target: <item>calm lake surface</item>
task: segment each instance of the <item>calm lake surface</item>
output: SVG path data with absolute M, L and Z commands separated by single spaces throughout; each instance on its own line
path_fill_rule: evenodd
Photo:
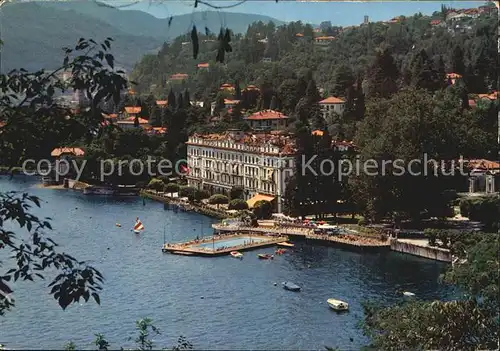
M 363 254 L 340 249 L 298 244 L 292 251 L 271 261 L 257 259 L 257 253 L 272 253 L 274 248 L 245 252 L 242 261 L 229 257 L 208 258 L 179 256 L 161 253 L 164 231 L 167 241 L 179 241 L 201 235 L 210 235 L 212 219 L 197 214 L 166 212 L 162 204 L 137 198 L 114 198 L 85 196 L 74 191 L 41 189 L 36 187 L 36 179 L 20 177 L 11 180 L 0 176 L 0 190 L 27 191 L 42 198 L 42 208 L 36 210 L 36 214 L 53 218 L 53 230 L 50 236 L 61 245 L 60 249 L 82 260 L 89 260 L 106 278 L 100 306 L 92 302 L 73 305 L 63 312 L 48 293 L 52 274 L 44 281 L 14 284 L 16 308 L 0 319 L 0 343 L 13 348 L 62 348 L 67 341 L 74 341 L 78 348 L 91 348 L 95 333 L 103 333 L 115 348 L 131 346 L 135 337 L 135 320 L 150 317 L 163 334 L 154 337 L 157 347 L 171 347 L 180 335 L 184 335 L 197 349 L 324 349 L 325 345 L 347 349 L 357 349 L 368 342 L 357 325 L 363 316 L 361 302 L 375 299 L 385 303 L 395 302 L 403 298 L 396 290 L 412 291 L 421 299 L 437 299 L 451 296 L 452 290 L 437 283 L 438 275 L 446 268 L 444 264 L 397 253 Z M 338 314 L 328 308 L 326 301 L 330 297 L 350 302 L 349 313 Z M 300 293 L 286 291 L 280 285 L 286 279 L 303 287 Z M 139 216 L 145 227 L 145 232 L 138 236 L 129 231 Z M 117 222 L 122 224 L 121 228 L 114 226 Z

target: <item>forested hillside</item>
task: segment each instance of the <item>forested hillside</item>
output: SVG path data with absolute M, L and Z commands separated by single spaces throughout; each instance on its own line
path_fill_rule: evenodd
M 114 40 L 113 51 L 117 64 L 130 71 L 146 52 L 156 51 L 164 41 L 168 41 L 185 32 L 192 22 L 217 31 L 223 23 L 237 31 L 245 31 L 250 23 L 260 20 L 272 20 L 271 17 L 233 13 L 221 14 L 214 12 L 199 12 L 195 14 L 175 16 L 171 19 L 160 19 L 141 11 L 124 11 L 92 1 L 84 1 L 54 2 L 50 1 L 36 2 L 9 3 L 2 7 L 2 38 L 4 45 L 2 52 L 2 68 L 4 72 L 21 67 L 28 70 L 53 69 L 58 66 L 63 56 L 62 48 L 73 45 L 80 38 L 92 38 L 99 41 L 111 36 Z
M 311 26 L 296 22 L 281 26 L 261 22 L 252 24 L 244 36 L 236 35 L 232 38 L 232 52 L 226 54 L 225 64 L 215 63 L 218 42 L 201 43 L 199 56 L 194 60 L 189 34 L 179 37 L 170 45 L 165 45 L 158 55 L 146 55 L 134 69 L 133 78 L 140 83 L 138 88 L 142 93 L 151 90 L 158 95 L 167 94 L 169 89 L 167 82 L 171 74 L 185 73 L 190 76 L 183 85 L 174 85 L 174 90 L 188 88 L 196 99 L 213 98 L 222 83 L 239 81 L 243 86 L 247 84 L 270 85 L 271 94 L 276 94 L 286 79 L 294 79 L 305 70 L 311 70 L 318 87 L 323 88 L 325 94 L 345 95 L 346 88 L 360 80 L 369 96 L 375 93 L 372 88 L 377 78 L 370 70 L 378 50 L 387 49 L 394 63 L 393 76 L 396 87 L 427 84 L 434 85 L 441 83 L 445 72 L 453 72 L 465 75 L 469 92 L 482 93 L 492 89 L 497 79 L 497 44 L 496 39 L 497 11 L 474 18 L 468 18 L 453 22 L 445 21 L 445 13 L 436 12 L 431 16 L 416 15 L 406 18 L 402 17 L 395 21 L 373 23 L 349 28 L 326 28 L 325 33 L 314 33 Z M 329 46 L 315 44 L 313 37 L 322 35 L 336 36 Z M 197 69 L 197 63 L 210 63 L 209 71 Z M 210 39 L 204 33 L 199 35 L 200 41 Z M 262 62 L 263 57 L 273 62 Z M 199 32 L 204 32 L 203 28 L 198 28 Z

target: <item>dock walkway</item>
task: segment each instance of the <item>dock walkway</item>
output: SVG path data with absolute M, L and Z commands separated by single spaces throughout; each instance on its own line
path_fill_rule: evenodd
M 390 241 L 388 240 L 383 241 L 378 239 L 355 234 L 345 233 L 334 235 L 322 235 L 314 234 L 314 228 L 294 227 L 260 227 L 236 226 L 217 224 L 213 224 L 212 226 L 215 231 L 222 232 L 238 232 L 261 233 L 270 233 L 278 235 L 283 235 L 305 239 L 307 241 L 323 244 L 337 244 L 341 246 L 362 249 L 386 249 L 390 248 Z

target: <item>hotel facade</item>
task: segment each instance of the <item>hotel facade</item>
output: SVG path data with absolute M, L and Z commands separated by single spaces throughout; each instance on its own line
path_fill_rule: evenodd
M 187 145 L 187 160 L 189 169 L 188 180 L 188 185 L 200 189 L 205 189 L 212 193 L 228 194 L 233 186 L 241 186 L 244 190 L 244 198 L 250 206 L 259 200 L 266 200 L 272 202 L 276 211 L 282 212 L 287 180 L 294 174 L 295 142 L 290 136 L 271 134 L 250 134 L 237 131 L 230 131 L 223 134 L 197 135 L 190 136 Z

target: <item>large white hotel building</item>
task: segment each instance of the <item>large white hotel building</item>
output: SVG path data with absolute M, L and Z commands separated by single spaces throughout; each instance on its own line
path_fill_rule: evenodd
M 289 136 L 277 133 L 253 134 L 236 131 L 229 131 L 222 134 L 194 135 L 190 136 L 187 143 L 187 160 L 189 169 L 188 180 L 188 185 L 215 193 L 228 194 L 233 186 L 240 186 L 244 188 L 245 198 L 250 206 L 259 200 L 272 201 L 277 211 L 282 212 L 286 183 L 294 172 L 294 157 L 296 152 L 294 139 Z

